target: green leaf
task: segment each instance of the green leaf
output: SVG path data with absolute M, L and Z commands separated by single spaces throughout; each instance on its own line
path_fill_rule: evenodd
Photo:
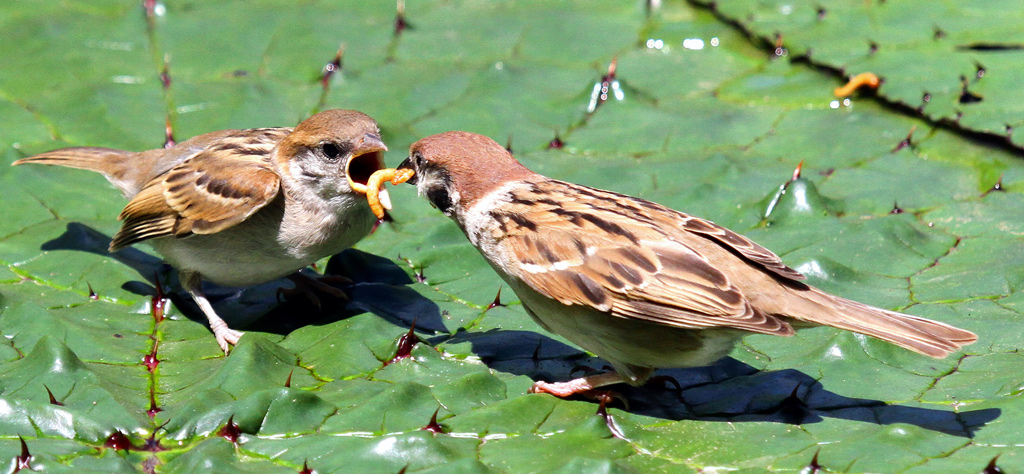
M 421 1 L 406 4 L 406 28 L 396 36 L 394 4 L 355 1 L 155 2 L 149 17 L 143 2 L 11 0 L 0 6 L 0 23 L 8 40 L 0 46 L 0 187 L 4 192 L 0 247 L 0 462 L 15 465 L 24 438 L 37 472 L 272 472 L 449 473 L 560 472 L 809 472 L 816 465 L 830 472 L 980 472 L 992 460 L 1007 473 L 1024 469 L 1018 429 L 1024 421 L 1020 325 L 1024 311 L 1024 165 L 1021 161 L 1021 113 L 1020 8 L 1004 3 L 716 2 L 713 9 L 681 2 Z M 597 402 L 526 393 L 535 379 L 565 380 L 601 369 L 607 364 L 538 326 L 456 226 L 407 186 L 393 188 L 394 221 L 317 268 L 350 279 L 349 302 L 323 301 L 321 307 L 277 295 L 284 279 L 244 289 L 208 287 L 216 311 L 247 334 L 226 357 L 175 276 L 145 244 L 110 255 L 106 249 L 125 201 L 101 176 L 79 170 L 5 164 L 57 147 L 90 145 L 139 150 L 162 147 L 168 122 L 176 140 L 224 128 L 289 126 L 325 107 L 358 109 L 378 119 L 394 167 L 412 142 L 432 133 L 467 129 L 509 144 L 523 164 L 551 177 L 642 197 L 725 225 L 763 244 L 825 291 L 976 331 L 980 341 L 947 359 L 933 360 L 873 339 L 828 328 L 805 329 L 792 338 L 749 335 L 725 359 L 709 367 L 658 371 L 676 381 L 613 387 L 630 405 L 615 402 L 599 417 Z M 886 79 L 876 91 L 858 91 L 847 105 L 832 94 L 846 77 L 869 70 Z M 592 93 L 613 62 L 621 94 L 591 108 Z M 320 74 L 343 44 L 342 68 L 323 83 Z M 129 450 L 105 445 L 116 431 L 128 437 Z M 157 308 L 157 283 L 172 299 L 162 314 Z M 414 323 L 415 346 L 399 348 Z M 778 33 L 788 56 L 773 58 Z
M 1024 143 L 1019 135 L 1013 136 L 1013 128 L 1022 123 L 1024 104 L 1013 80 L 1018 69 L 1022 35 L 1015 26 L 1022 18 L 1021 10 L 998 2 L 970 4 L 932 2 L 925 5 L 902 5 L 885 3 L 813 2 L 791 3 L 778 1 L 717 3 L 696 1 L 763 42 L 766 47 L 831 70 L 843 79 L 865 72 L 873 73 L 884 81 L 876 93 L 884 100 L 913 111 L 932 122 L 948 124 L 959 129 L 992 135 L 1020 147 Z

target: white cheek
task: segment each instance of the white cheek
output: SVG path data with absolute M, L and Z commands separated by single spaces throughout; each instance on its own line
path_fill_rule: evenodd
M 493 244 L 490 237 L 496 224 L 495 219 L 490 215 L 490 211 L 511 201 L 511 192 L 517 187 L 527 186 L 523 183 L 511 182 L 496 189 L 480 199 L 464 213 L 459 213 L 456 218 L 473 244 L 479 248 L 489 257 L 501 258 L 496 255 L 491 255 L 490 249 Z
M 452 214 L 456 214 L 458 209 L 460 209 L 461 196 L 458 192 L 454 190 L 450 190 L 449 194 L 449 198 L 452 204 L 451 208 L 445 214 L 450 217 L 458 219 Z
M 427 191 L 433 187 L 439 185 L 443 185 L 438 177 L 435 173 L 427 172 L 418 172 L 416 176 L 417 178 L 417 193 L 419 197 L 426 199 Z

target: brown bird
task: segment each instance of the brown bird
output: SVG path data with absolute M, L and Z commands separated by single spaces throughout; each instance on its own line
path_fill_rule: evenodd
M 398 167 L 415 170 L 410 181 L 435 207 L 454 220 L 499 275 L 519 297 L 525 310 L 537 323 L 610 362 L 615 371 L 560 383 L 537 382 L 531 390 L 563 396 L 614 383 L 643 384 L 656 368 L 676 368 L 708 365 L 725 356 L 745 333 L 792 336 L 796 327 L 826 325 L 869 335 L 938 359 L 976 340 L 976 334 L 946 324 L 870 306 L 828 294 L 801 282 L 804 278 L 767 249 L 719 225 L 645 200 L 548 178 L 523 167 L 505 148 L 485 136 L 464 132 L 449 132 L 422 139 L 411 146 L 410 157 Z
M 218 131 L 197 136 L 170 148 L 135 152 L 99 147 L 77 147 L 60 149 L 15 161 L 14 165 L 34 163 L 64 166 L 100 172 L 130 200 L 118 218 L 124 223 L 110 244 L 110 252 L 147 240 L 167 262 L 178 269 L 182 285 L 205 314 L 221 348 L 226 352 L 244 333 L 231 329 L 215 312 L 201 290 L 201 280 L 236 287 L 255 285 L 291 274 L 317 260 L 347 249 L 369 233 L 376 219 L 362 195 L 352 191 L 363 185 L 373 172 L 383 167 L 382 151 L 386 151 L 376 121 L 363 113 L 345 110 L 329 110 L 314 115 L 293 128 L 263 128 Z

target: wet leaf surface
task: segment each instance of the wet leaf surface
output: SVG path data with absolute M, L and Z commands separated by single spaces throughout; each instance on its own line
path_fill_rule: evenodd
M 0 6 L 0 25 L 12 41 L 0 45 L 0 189 L 4 189 L 0 255 L 0 460 L 46 472 L 324 472 L 409 473 L 600 472 L 980 472 L 992 463 L 1006 473 L 1024 469 L 1018 429 L 1024 420 L 1019 328 L 1024 310 L 1024 172 L 1017 133 L 1005 143 L 1006 125 L 1021 127 L 1017 9 L 999 5 L 719 2 L 717 11 L 672 1 L 648 12 L 642 2 L 408 2 L 402 34 L 395 35 L 395 6 L 378 2 L 152 2 L 152 17 L 142 2 L 12 1 Z M 138 150 L 163 146 L 168 120 L 175 140 L 222 128 L 292 125 L 321 107 L 361 109 L 380 121 L 392 167 L 416 138 L 454 128 L 483 133 L 511 146 L 525 165 L 560 179 L 640 196 L 726 225 L 769 247 L 821 288 L 850 298 L 951 323 L 978 332 L 979 342 L 944 360 L 928 359 L 868 338 L 824 328 L 807 329 L 791 339 L 749 335 L 726 359 L 710 367 L 657 372 L 664 377 L 643 387 L 614 387 L 630 404 L 609 406 L 614 432 L 593 401 L 526 394 L 534 379 L 563 380 L 600 370 L 606 364 L 538 326 L 452 223 L 403 185 L 393 190 L 394 218 L 353 249 L 318 264 L 318 271 L 349 278 L 351 302 L 317 308 L 300 300 L 278 300 L 285 279 L 245 289 L 211 288 L 210 299 L 228 322 L 249 332 L 226 358 L 170 269 L 144 245 L 112 255 L 105 251 L 124 200 L 101 177 L 74 169 L 5 166 L 16 159 L 61 146 L 94 145 Z M 877 91 L 858 91 L 847 104 L 831 95 L 840 77 L 833 69 L 850 75 L 871 70 L 886 79 Z M 163 318 L 155 314 L 157 283 L 171 299 Z M 345 53 L 323 88 L 323 69 L 343 44 Z M 608 98 L 588 113 L 594 87 L 609 86 Z M 770 60 L 777 30 L 788 56 Z
M 865 72 L 873 73 L 882 80 L 876 91 L 861 92 L 865 95 L 874 95 L 906 111 L 955 129 L 979 133 L 1017 148 L 1024 146 L 1024 139 L 1012 132 L 1024 119 L 1024 102 L 1019 91 L 1008 85 L 1015 81 L 1024 49 L 1024 37 L 1014 25 L 1023 18 L 1015 3 L 983 2 L 977 3 L 931 2 L 926 5 L 900 5 L 883 1 L 858 3 L 836 2 L 714 2 L 694 0 L 694 4 L 701 5 L 754 38 L 766 52 L 782 47 L 786 55 L 830 71 L 840 82 Z

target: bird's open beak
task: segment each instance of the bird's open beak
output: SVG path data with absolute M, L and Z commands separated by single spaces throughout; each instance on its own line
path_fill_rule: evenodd
M 401 170 L 404 169 L 409 169 L 415 171 L 410 158 L 406 158 L 405 160 L 398 165 L 397 169 Z M 414 174 L 411 178 L 406 181 L 407 184 L 415 185 L 418 177 Z
M 345 168 L 346 177 L 351 188 L 355 191 L 365 194 L 366 184 L 371 175 L 376 171 L 384 168 L 383 153 L 388 149 L 379 136 L 372 134 L 366 134 L 360 140 Z

